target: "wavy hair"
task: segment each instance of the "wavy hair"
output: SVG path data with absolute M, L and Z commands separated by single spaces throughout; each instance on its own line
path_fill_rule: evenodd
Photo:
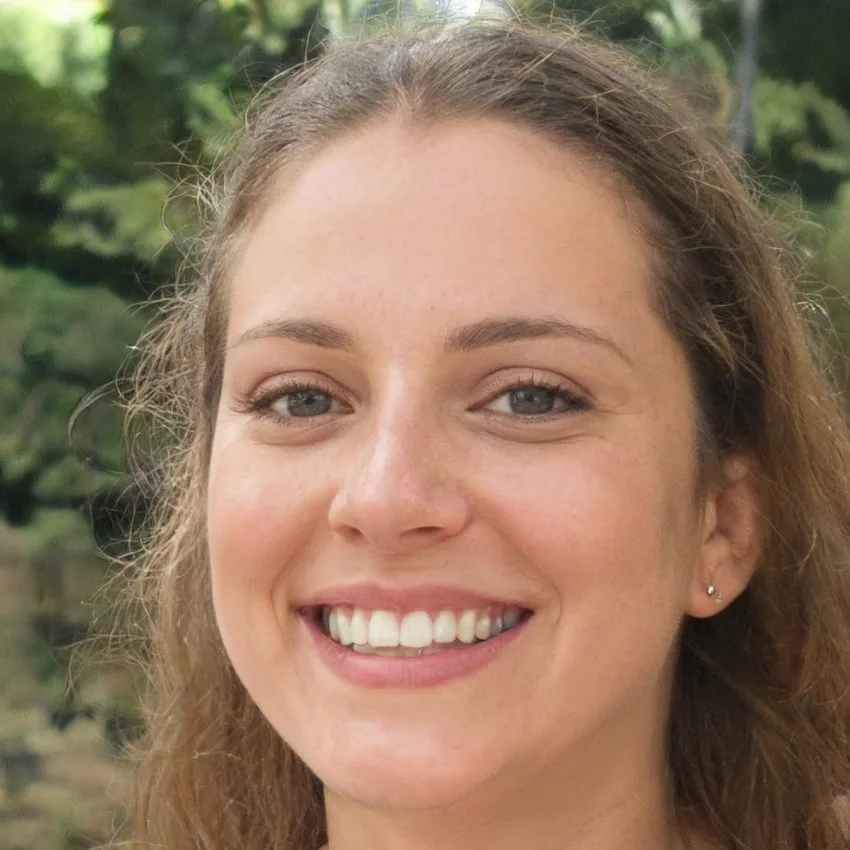
M 616 178 L 655 254 L 655 304 L 687 355 L 699 401 L 702 488 L 728 452 L 748 452 L 761 475 L 764 550 L 759 569 L 746 592 L 715 618 L 684 621 L 669 714 L 667 745 L 671 798 L 678 816 L 739 850 L 837 850 L 846 846 L 838 803 L 850 788 L 850 586 L 847 573 L 850 548 L 850 439 L 840 405 L 827 379 L 816 326 L 804 315 L 798 264 L 772 219 L 762 211 L 746 169 L 657 76 L 629 53 L 569 24 L 481 21 L 388 27 L 380 33 L 332 44 L 321 58 L 273 81 L 258 99 L 225 165 L 199 187 L 207 228 L 193 260 L 163 301 L 161 319 L 144 335 L 126 420 L 128 444 L 138 450 L 133 469 L 151 505 L 128 566 L 133 617 L 144 632 L 149 681 L 146 737 L 140 752 L 134 847 L 176 850 L 313 850 L 326 838 L 321 784 L 264 719 L 236 676 L 221 643 L 214 618 L 205 543 L 205 484 L 220 384 L 226 327 L 228 271 L 280 172 L 300 167 L 340 135 L 394 116 L 424 130 L 445 123 L 495 117 L 580 151 Z

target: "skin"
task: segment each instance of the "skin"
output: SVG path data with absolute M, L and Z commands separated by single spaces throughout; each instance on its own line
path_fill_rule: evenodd
M 648 250 L 623 201 L 579 154 L 552 145 L 519 128 L 485 120 L 423 132 L 388 119 L 339 140 L 273 191 L 232 273 L 226 365 L 208 479 L 208 535 L 216 614 L 225 646 L 244 685 L 274 727 L 325 784 L 330 850 L 450 850 L 471 847 L 606 850 L 681 846 L 666 800 L 664 732 L 678 631 L 684 616 L 709 616 L 720 610 L 705 592 L 713 581 L 728 604 L 745 586 L 756 560 L 755 499 L 744 460 L 729 459 L 728 486 L 696 499 L 695 403 L 684 353 L 652 306 Z M 343 682 L 320 661 L 294 608 L 314 592 L 354 580 L 401 588 L 438 583 L 520 602 L 536 612 L 522 634 L 490 665 L 465 678 L 421 689 L 370 689 Z M 542 336 L 447 352 L 444 339 L 457 327 L 505 316 L 555 319 L 592 330 L 607 343 L 576 336 Z M 245 412 L 246 401 L 290 376 L 316 384 L 335 399 L 330 413 L 286 422 Z M 265 323 L 309 317 L 340 326 L 355 342 L 346 351 L 273 336 L 239 340 Z M 509 391 L 543 379 L 585 399 L 547 417 L 513 412 Z

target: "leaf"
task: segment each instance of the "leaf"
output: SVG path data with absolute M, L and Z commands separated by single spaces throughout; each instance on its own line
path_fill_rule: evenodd
M 785 80 L 778 80 L 760 75 L 756 80 L 752 90 L 752 105 L 754 120 L 754 144 L 756 152 L 767 157 L 778 140 L 794 141 L 804 136 L 807 128 L 805 94 L 801 87 Z
M 66 9 L 55 8 L 63 14 L 51 14 L 51 9 L 43 3 L 11 4 L 0 5 L 0 69 L 28 75 L 44 87 L 57 87 L 70 90 L 79 95 L 90 96 L 100 91 L 106 83 L 106 59 L 111 35 L 108 28 L 94 20 L 97 4 L 77 1 L 73 4 L 65 3 Z
M 64 247 L 78 247 L 95 254 L 106 256 L 130 254 L 149 262 L 169 241 L 170 235 L 163 221 L 163 212 L 170 187 L 166 179 L 154 177 L 132 183 L 107 186 L 79 187 L 70 192 L 65 201 L 63 214 L 53 226 L 51 235 L 57 245 Z

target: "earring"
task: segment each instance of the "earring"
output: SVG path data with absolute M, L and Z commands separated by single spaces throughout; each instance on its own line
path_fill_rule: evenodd
M 714 598 L 715 604 L 719 606 L 722 605 L 723 601 L 722 595 L 717 589 L 712 582 L 708 587 L 706 591 L 708 596 Z

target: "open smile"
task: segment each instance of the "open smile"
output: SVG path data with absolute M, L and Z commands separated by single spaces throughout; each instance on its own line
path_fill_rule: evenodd
M 413 687 L 435 685 L 473 672 L 491 661 L 519 635 L 533 615 L 532 610 L 509 604 L 492 603 L 478 607 L 404 610 L 371 609 L 344 604 L 310 605 L 297 609 L 322 657 L 334 670 L 352 683 L 373 687 Z

